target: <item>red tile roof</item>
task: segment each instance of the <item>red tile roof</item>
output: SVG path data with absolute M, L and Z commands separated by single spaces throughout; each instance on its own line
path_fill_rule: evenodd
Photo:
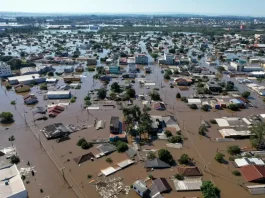
M 256 165 L 247 165 L 249 166 L 244 166 L 240 168 L 240 172 L 241 172 L 245 179 L 246 180 L 249 182 L 261 180 L 265 180 L 265 167 Z

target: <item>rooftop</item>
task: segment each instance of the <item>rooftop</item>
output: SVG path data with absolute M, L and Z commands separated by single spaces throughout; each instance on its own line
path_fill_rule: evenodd
M 253 182 L 261 180 L 265 180 L 265 168 L 264 166 L 252 165 L 248 165 L 240 168 L 240 172 L 241 172 L 245 179 L 246 180 L 249 182 Z

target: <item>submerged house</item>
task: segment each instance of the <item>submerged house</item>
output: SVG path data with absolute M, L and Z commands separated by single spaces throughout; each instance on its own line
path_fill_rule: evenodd
M 26 92 L 30 91 L 30 86 L 21 84 L 17 84 L 19 85 L 14 86 L 15 92 L 19 93 L 24 92 Z
M 117 117 L 111 116 L 110 123 L 110 132 L 114 134 L 119 134 L 120 130 L 120 124 L 119 117 Z
M 34 104 L 38 103 L 38 100 L 36 96 L 32 94 L 26 96 L 22 99 L 24 99 L 24 103 L 28 105 Z
M 149 189 L 148 189 L 146 184 L 145 182 L 141 180 L 138 180 L 134 182 L 133 185 L 133 189 L 137 192 L 139 196 L 143 198 L 148 197 L 149 193 Z

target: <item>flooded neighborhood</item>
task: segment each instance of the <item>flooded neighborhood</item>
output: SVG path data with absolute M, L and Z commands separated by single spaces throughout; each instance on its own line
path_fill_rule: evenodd
M 265 34 L 264 19 L 240 19 L 228 18 L 224 20 L 218 18 L 170 17 L 122 16 L 54 16 L 19 17 L 7 18 L 3 13 L 0 17 L 0 74 L 1 80 L 0 99 L 0 197 L 40 198 L 124 198 L 151 197 L 149 198 L 198 197 L 212 198 L 222 197 L 263 198 L 265 193 Z

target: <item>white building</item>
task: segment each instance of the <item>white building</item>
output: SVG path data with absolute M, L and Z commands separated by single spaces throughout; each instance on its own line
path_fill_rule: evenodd
M 176 57 L 172 54 L 164 54 L 164 58 L 166 66 L 167 65 L 174 65 L 174 57 Z
M 28 194 L 23 182 L 21 178 L 21 176 L 18 170 L 16 165 L 10 165 L 0 169 L 0 198 L 27 198 L 28 196 Z
M 133 73 L 137 71 L 136 65 L 135 62 L 136 62 L 135 57 L 128 57 L 127 60 L 128 66 L 128 70 L 129 74 L 131 71 Z
M 253 164 L 256 165 L 264 166 L 265 164 L 262 159 L 256 158 L 239 158 L 234 160 L 236 165 L 239 167 L 241 167 Z
M 143 54 L 138 54 L 135 59 L 135 63 L 137 64 L 141 64 L 145 65 L 148 64 L 148 59 L 147 55 Z
M 263 71 L 262 67 L 258 64 L 256 64 L 248 65 L 236 62 L 231 62 L 230 65 L 232 67 L 237 71 L 240 72 L 250 72 L 259 71 Z
M 71 92 L 69 91 L 48 91 L 47 96 L 48 99 L 69 99 L 71 96 Z
M 46 79 L 45 77 L 42 77 L 38 74 L 30 74 L 32 75 L 27 75 L 19 76 L 9 77 L 8 80 L 11 85 L 17 84 L 21 84 L 26 85 L 34 83 L 34 82 L 39 83 L 43 83 L 47 80 Z
M 12 76 L 12 72 L 10 66 L 8 65 L 4 62 L 0 62 L 0 77 L 3 77 Z

